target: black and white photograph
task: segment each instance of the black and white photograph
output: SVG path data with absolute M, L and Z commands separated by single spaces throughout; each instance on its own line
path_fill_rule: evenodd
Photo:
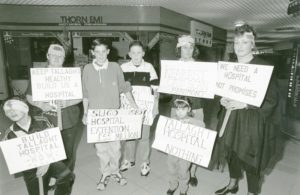
M 0 195 L 233 195 L 300 195 L 300 0 L 90 0 L 0 0 Z

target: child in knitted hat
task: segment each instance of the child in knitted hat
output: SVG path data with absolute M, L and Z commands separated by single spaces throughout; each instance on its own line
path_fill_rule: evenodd
M 13 123 L 5 133 L 3 140 L 11 139 L 24 136 L 41 131 L 49 128 L 53 128 L 53 125 L 45 117 L 39 116 L 30 117 L 29 112 L 29 108 L 26 102 L 22 99 L 18 97 L 14 97 L 5 101 L 3 105 L 3 109 L 5 114 Z M 39 191 L 38 177 L 42 177 L 45 191 L 46 195 L 49 182 L 51 177 L 56 178 L 56 186 L 55 195 L 65 195 L 71 193 L 71 187 L 74 180 L 74 176 L 68 168 L 61 162 L 55 162 L 50 164 L 24 171 L 23 172 L 24 181 L 25 181 L 27 189 L 29 195 L 35 195 L 40 194 Z

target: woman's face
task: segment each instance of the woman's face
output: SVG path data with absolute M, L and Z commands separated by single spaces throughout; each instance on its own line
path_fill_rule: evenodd
M 61 66 L 63 65 L 65 56 L 64 55 L 54 54 L 48 54 L 47 57 L 49 64 L 49 66 L 57 68 L 63 67 Z
M 190 44 L 188 44 L 181 47 L 181 58 L 184 59 L 188 60 L 192 58 L 193 56 L 194 46 Z
M 236 54 L 238 58 L 247 56 L 248 55 L 252 55 L 252 50 L 254 47 L 254 40 L 255 39 L 247 37 L 250 35 L 248 35 L 242 34 L 244 35 L 235 36 L 234 41 L 234 48 L 235 54 Z
M 104 45 L 97 45 L 94 49 L 93 51 L 92 49 L 92 53 L 95 57 L 97 62 L 102 64 L 103 63 L 107 60 L 107 56 L 108 56 L 110 50 Z

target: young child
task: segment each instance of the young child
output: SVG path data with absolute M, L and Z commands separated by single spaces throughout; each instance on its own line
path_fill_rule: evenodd
M 17 97 L 14 97 L 5 101 L 3 107 L 5 114 L 13 123 L 5 133 L 3 140 L 13 139 L 18 137 L 25 136 L 37 132 L 42 131 L 48 128 L 53 128 L 53 126 L 48 120 L 48 119 L 42 116 L 35 116 L 31 117 L 28 113 L 29 112 L 29 108 L 27 104 L 24 100 Z M 56 182 L 55 195 L 67 195 L 71 194 L 71 188 L 74 181 L 75 176 L 74 175 L 63 162 L 60 161 L 36 168 L 28 170 L 22 172 L 24 180 L 26 184 L 27 190 L 29 195 L 40 195 L 38 181 L 38 177 L 42 177 L 43 181 L 44 189 L 44 195 L 48 195 L 48 184 L 51 177 L 55 178 Z
M 167 195 L 173 195 L 178 187 L 180 191 L 180 195 L 186 195 L 187 193 L 189 183 L 190 175 L 190 170 L 191 162 L 181 159 L 171 155 L 168 155 L 168 159 L 167 161 L 169 173 L 169 188 L 167 192 Z M 204 127 L 204 123 L 202 121 L 194 119 L 190 101 L 187 97 L 176 97 L 173 103 L 173 105 L 175 109 L 175 114 L 174 118 L 182 122 L 189 123 L 193 125 Z
M 178 41 L 176 47 L 176 54 L 179 58 L 180 61 L 189 62 L 193 62 L 197 58 L 199 54 L 199 50 L 198 49 L 195 45 L 195 38 L 190 35 L 180 35 L 182 36 L 178 37 Z M 192 111 L 195 119 L 202 121 L 204 121 L 203 102 L 204 101 L 200 98 L 196 97 L 189 97 L 190 100 L 193 105 Z M 191 177 L 189 182 L 193 187 L 197 186 L 198 182 L 198 180 L 196 176 L 196 171 L 198 166 L 196 164 L 192 164 L 190 172 L 191 172 Z M 171 116 L 172 116 L 174 112 L 172 108 L 171 112 Z
M 88 109 L 120 109 L 120 94 L 124 92 L 132 107 L 137 109 L 138 108 L 134 101 L 131 91 L 132 89 L 129 83 L 125 82 L 123 73 L 120 67 L 117 63 L 108 61 L 107 57 L 110 51 L 108 43 L 97 39 L 92 42 L 92 53 L 95 57 L 92 63 L 88 64 L 84 67 L 82 79 L 83 95 L 83 101 L 84 113 L 82 121 L 86 126 L 87 122 L 87 117 Z M 112 176 L 123 186 L 127 183 L 126 179 L 121 175 L 119 168 L 119 162 L 121 155 L 121 148 L 120 141 L 110 141 L 112 142 L 96 143 L 95 145 L 97 152 L 97 156 L 99 157 L 100 165 L 101 178 L 97 186 L 97 190 L 105 190 L 109 177 Z
M 135 86 L 143 87 L 146 93 L 150 96 L 152 95 L 152 90 L 155 97 L 155 103 L 152 114 L 155 115 L 158 113 L 158 97 L 157 92 L 158 78 L 154 68 L 151 64 L 144 61 L 143 58 L 145 53 L 143 44 L 139 41 L 133 41 L 129 46 L 129 55 L 132 60 L 127 63 L 122 64 L 121 67 L 124 72 L 125 80 L 130 82 L 133 88 L 133 92 L 135 90 Z M 150 134 L 150 125 L 145 125 L 145 123 L 142 127 L 142 134 L 141 139 L 137 140 L 129 140 L 125 142 L 124 154 L 123 158 L 123 162 L 120 168 L 121 171 L 125 171 L 135 165 L 136 145 L 138 142 L 140 155 L 142 162 L 140 168 L 140 172 L 142 176 L 147 176 L 150 172 L 150 159 L 150 142 L 149 138 Z

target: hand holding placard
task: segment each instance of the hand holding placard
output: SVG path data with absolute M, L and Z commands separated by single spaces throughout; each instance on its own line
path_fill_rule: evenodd
M 139 86 L 133 86 L 132 89 L 133 87 L 132 93 L 135 101 L 139 108 L 145 110 L 144 118 L 143 120 L 143 124 L 148 125 L 152 125 L 154 119 L 153 110 L 155 102 L 155 99 L 153 95 L 151 95 L 151 90 L 149 87 Z M 121 109 L 131 109 L 131 105 L 130 103 L 124 94 L 121 94 Z
M 260 65 L 225 62 L 220 61 L 218 64 L 218 79 L 216 85 L 216 94 L 234 100 L 259 107 L 262 103 L 264 99 L 273 70 L 273 66 Z M 232 107 L 239 108 L 244 106 L 237 103 L 232 103 Z
M 141 134 L 141 128 L 144 111 L 142 110 L 129 110 L 107 109 L 98 109 L 100 110 L 93 109 L 88 110 L 87 123 L 87 142 L 90 143 L 103 142 L 125 140 L 132 139 L 136 139 L 140 138 Z

